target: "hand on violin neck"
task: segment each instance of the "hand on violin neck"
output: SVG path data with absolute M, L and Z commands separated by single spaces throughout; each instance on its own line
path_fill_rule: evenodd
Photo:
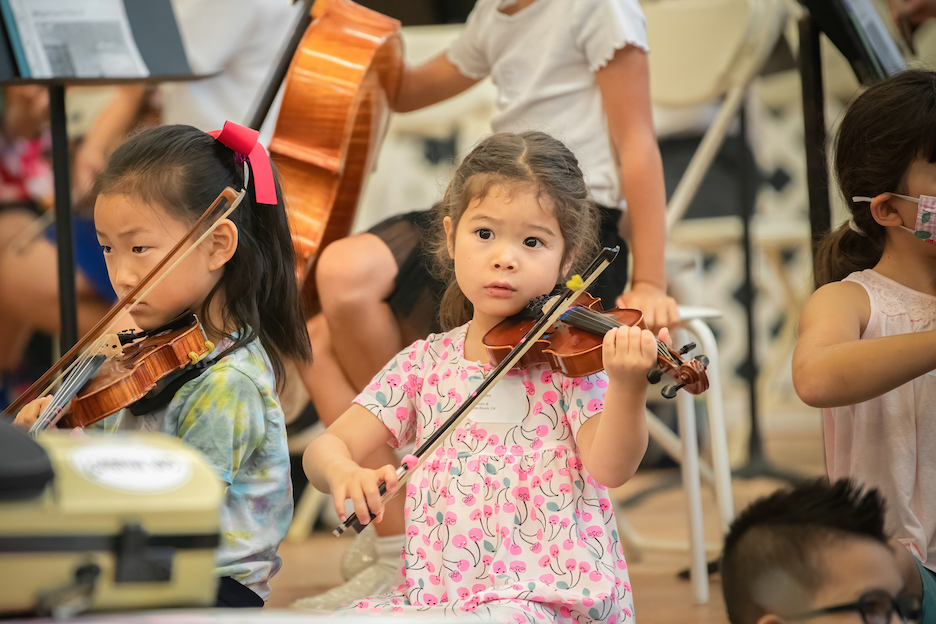
M 635 309 L 643 312 L 645 322 L 650 329 L 655 332 L 665 327 L 673 326 L 679 322 L 679 314 L 675 299 L 667 295 L 666 290 L 658 285 L 648 282 L 639 282 L 635 282 L 630 290 L 621 294 L 616 301 L 616 305 L 620 308 Z
M 53 399 L 52 395 L 46 395 L 27 403 L 19 412 L 16 416 L 12 424 L 24 431 L 29 430 L 38 419 L 40 415 L 50 403 Z
M 657 366 L 658 342 L 651 331 L 634 326 L 621 326 L 610 330 L 604 336 L 602 351 L 604 365 L 610 382 L 616 385 L 622 385 L 635 390 L 643 388 L 647 385 L 646 374 Z M 666 329 L 660 331 L 661 340 L 670 338 Z

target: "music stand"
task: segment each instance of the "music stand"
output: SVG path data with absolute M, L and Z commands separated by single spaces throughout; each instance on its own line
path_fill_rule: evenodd
M 146 83 L 153 84 L 167 81 L 196 80 L 205 77 L 193 75 L 188 63 L 169 0 L 124 0 L 128 18 L 135 42 L 150 72 L 149 77 L 111 78 L 92 78 L 58 77 L 38 79 L 20 78 L 21 74 L 13 61 L 12 46 L 6 25 L 0 28 L 0 86 L 39 85 L 48 87 L 54 185 L 54 206 L 57 253 L 60 319 L 60 350 L 64 353 L 78 341 L 77 308 L 71 206 L 71 191 L 65 96 L 65 86 L 102 86 Z

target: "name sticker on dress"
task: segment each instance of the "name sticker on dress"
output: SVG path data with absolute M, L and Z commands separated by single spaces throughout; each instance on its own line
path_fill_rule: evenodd
M 496 423 L 519 424 L 524 420 L 528 407 L 526 391 L 521 375 L 511 375 L 503 378 L 496 384 L 471 412 L 469 418 L 478 423 Z

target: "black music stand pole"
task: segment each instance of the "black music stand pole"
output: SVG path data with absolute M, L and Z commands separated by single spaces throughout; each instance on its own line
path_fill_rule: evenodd
M 60 352 L 65 353 L 78 341 L 78 333 L 74 249 L 70 195 L 71 191 L 65 98 L 65 87 L 62 82 L 48 85 L 54 190 L 55 230 L 57 246 L 57 258 L 59 293 L 60 333 Z

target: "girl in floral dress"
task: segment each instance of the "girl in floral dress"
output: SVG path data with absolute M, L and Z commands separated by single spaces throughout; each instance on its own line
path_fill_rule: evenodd
M 632 622 L 633 599 L 607 487 L 619 486 L 633 475 L 649 441 L 644 418 L 646 374 L 656 363 L 656 340 L 649 331 L 625 327 L 607 333 L 603 346 L 605 372 L 573 379 L 542 366 L 511 370 L 406 483 L 406 536 L 401 563 L 406 581 L 394 592 L 356 601 L 344 607 L 349 611 L 417 616 L 470 616 L 506 622 Z M 333 493 L 340 518 L 345 519 L 344 499 L 351 499 L 359 518 L 381 517 L 379 484 L 396 487 L 395 465 L 368 470 L 357 464 L 385 442 L 396 448 L 415 438 L 420 444 L 455 411 L 492 370 L 481 339 L 493 326 L 523 309 L 530 299 L 550 291 L 593 258 L 598 217 L 574 155 L 560 142 L 540 132 L 494 134 L 480 143 L 461 164 L 436 212 L 438 268 L 450 284 L 442 300 L 442 324 L 450 330 L 416 342 L 395 357 L 336 422 L 305 451 L 304 468 L 314 486 Z

